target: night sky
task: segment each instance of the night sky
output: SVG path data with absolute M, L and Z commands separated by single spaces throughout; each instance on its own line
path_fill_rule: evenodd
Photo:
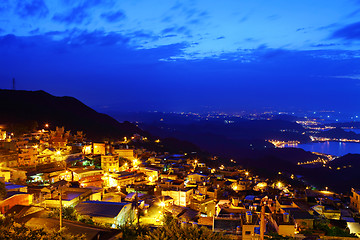
M 356 113 L 360 111 L 360 0 L 226 0 L 222 1 L 162 0 L 86 0 L 82 1 L 68 0 L 0 0 L 0 88 L 12 88 L 12 78 L 16 78 L 16 88 L 24 90 L 44 90 L 57 96 L 73 96 L 99 111 L 104 112 L 112 110 L 127 111 L 153 110 L 168 111 L 211 111 L 215 110 L 233 112 L 244 110 L 264 109 L 291 110 L 295 109 L 348 111 Z

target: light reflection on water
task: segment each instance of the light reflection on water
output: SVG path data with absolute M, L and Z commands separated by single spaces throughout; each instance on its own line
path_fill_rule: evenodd
M 358 154 L 360 154 L 360 143 L 346 142 L 334 142 L 329 141 L 325 142 L 316 142 L 304 144 L 290 145 L 286 145 L 283 147 L 295 147 L 304 149 L 306 151 L 316 152 L 334 155 L 337 156 L 341 156 L 345 155 L 349 153 Z

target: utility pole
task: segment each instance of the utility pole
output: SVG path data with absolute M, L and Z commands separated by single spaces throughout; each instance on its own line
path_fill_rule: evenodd
M 60 232 L 61 230 L 63 225 L 62 212 L 62 190 L 60 187 L 59 203 L 60 201 L 60 217 L 59 215 L 60 223 Z
M 138 201 L 139 203 L 138 193 L 139 192 L 135 191 L 135 204 L 137 205 L 135 205 L 137 217 L 137 226 L 139 226 L 140 222 L 139 223 L 140 219 L 140 214 L 139 205 Z
M 260 240 L 264 240 L 265 226 L 265 208 L 267 204 L 268 197 L 266 195 L 261 201 L 261 205 L 260 222 Z
M 12 81 L 12 85 L 13 85 L 12 89 L 15 90 L 15 78 L 13 78 Z

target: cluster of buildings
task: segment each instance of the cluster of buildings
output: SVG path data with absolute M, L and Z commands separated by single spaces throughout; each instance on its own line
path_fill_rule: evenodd
M 240 236 L 244 239 L 251 239 L 260 237 L 260 221 L 266 224 L 265 232 L 275 232 L 281 235 L 293 237 L 302 231 L 312 229 L 317 218 L 324 218 L 351 223 L 350 230 L 357 232 L 360 228 L 353 218 L 354 214 L 360 210 L 360 196 L 358 191 L 354 190 L 348 208 L 341 197 L 328 191 L 316 191 L 308 189 L 298 189 L 282 183 L 267 179 L 262 179 L 245 169 L 221 166 L 217 168 L 206 166 L 214 160 L 201 161 L 193 154 L 174 154 L 150 152 L 145 149 L 132 149 L 128 147 L 129 140 L 112 143 L 106 142 L 97 143 L 85 141 L 81 131 L 73 135 L 63 129 L 57 127 L 55 131 L 42 130 L 16 139 L 10 134 L 0 132 L 0 179 L 5 183 L 6 195 L 0 202 L 0 212 L 4 215 L 11 214 L 19 219 L 26 219 L 28 225 L 47 225 L 55 219 L 46 220 L 44 212 L 65 207 L 73 207 L 78 214 L 96 223 L 116 228 L 125 224 L 137 222 L 154 226 L 162 225 L 163 214 L 171 214 L 183 224 L 191 224 L 208 227 L 212 230 Z M 132 141 L 151 141 L 140 136 L 134 136 Z M 97 229 L 104 234 L 110 233 Z

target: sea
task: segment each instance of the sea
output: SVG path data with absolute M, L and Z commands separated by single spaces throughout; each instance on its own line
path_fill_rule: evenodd
M 286 145 L 283 147 L 292 147 L 301 148 L 305 150 L 306 151 L 316 152 L 328 154 L 336 156 L 341 156 L 345 155 L 349 153 L 358 154 L 360 154 L 360 143 L 348 142 L 343 142 L 327 141 L 325 142 L 315 142 L 303 144 L 291 145 Z

